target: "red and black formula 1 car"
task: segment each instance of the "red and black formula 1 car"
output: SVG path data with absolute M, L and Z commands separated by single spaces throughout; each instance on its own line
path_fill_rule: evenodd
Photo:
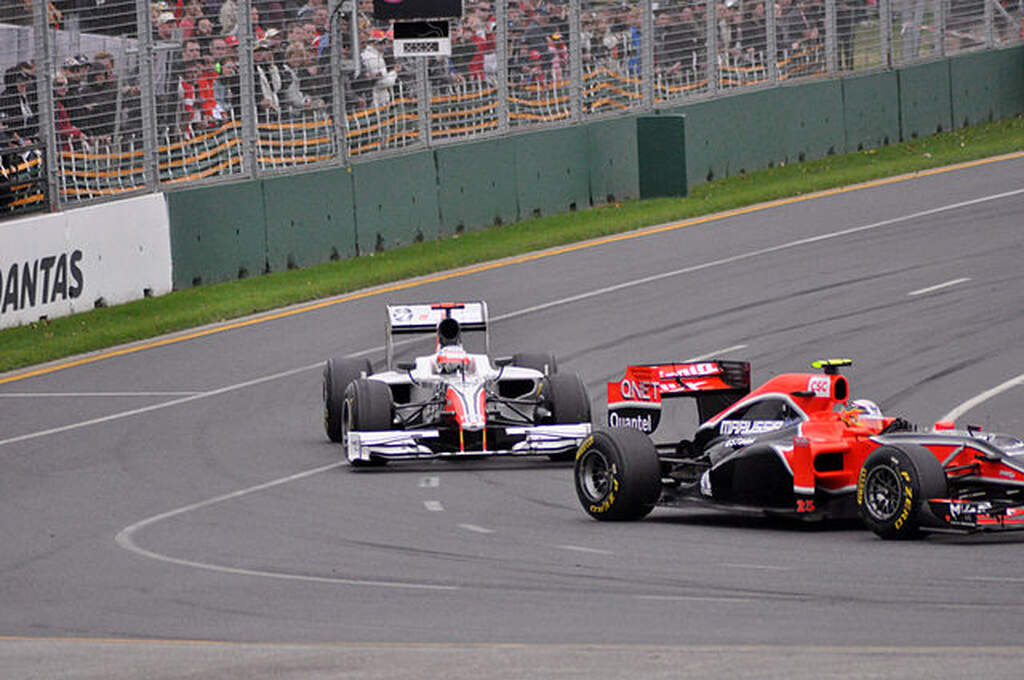
M 629 366 L 623 379 L 608 384 L 608 428 L 595 431 L 578 448 L 574 472 L 577 495 L 587 513 L 600 520 L 639 520 L 657 506 L 682 506 L 694 502 L 812 519 L 857 517 L 883 539 L 914 538 L 927 531 L 968 532 L 987 530 L 1024 529 L 1024 442 L 1012 436 L 982 432 L 977 428 L 957 429 L 947 421 L 921 431 L 901 418 L 885 417 L 871 400 L 851 400 L 850 383 L 837 369 L 852 362 L 842 359 L 814 362 L 819 372 L 779 374 L 751 392 L 749 362 L 715 361 Z M 695 398 L 700 423 L 691 439 L 655 444 L 649 436 L 659 427 L 663 401 L 680 397 Z

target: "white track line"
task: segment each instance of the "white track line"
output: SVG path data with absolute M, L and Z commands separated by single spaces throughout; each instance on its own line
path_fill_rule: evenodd
M 969 276 L 952 280 L 939 284 L 913 291 L 907 294 L 910 296 L 917 296 L 933 292 L 957 285 L 966 282 L 973 280 Z
M 641 278 L 567 297 L 563 299 L 529 307 L 496 319 L 501 319 L 519 316 L 633 287 L 715 267 L 738 262 L 768 254 L 782 251 L 813 243 L 817 243 L 872 230 L 912 220 L 991 201 L 1024 194 L 1024 189 L 1010 191 L 960 202 L 868 224 L 801 239 L 740 254 Z
M 493 322 L 511 319 L 618 291 L 716 267 L 743 261 L 764 255 L 835 239 L 978 204 L 1024 194 L 1023 189 L 1015 190 L 964 201 L 885 220 L 793 241 L 633 280 L 525 308 L 492 318 Z M 103 417 L 1 440 L 0 446 L 73 430 L 174 406 L 209 397 L 218 395 L 307 371 L 322 368 L 323 362 L 312 364 L 163 403 L 113 414 Z M 348 356 L 361 356 L 379 351 L 380 346 L 353 353 Z
M 592 554 L 607 555 L 614 555 L 614 552 L 605 550 L 572 545 L 557 545 L 553 547 L 570 551 Z
M 344 462 L 337 462 L 226 494 L 150 517 L 127 527 L 116 535 L 115 540 L 118 545 L 127 550 L 148 558 L 172 564 L 222 573 L 298 581 L 346 585 L 371 586 L 407 589 L 457 590 L 457 586 L 448 586 L 403 582 L 393 582 L 331 577 L 322 577 L 230 567 L 171 557 L 142 548 L 135 543 L 134 536 L 138 531 L 155 523 L 193 511 L 318 474 L 342 466 Z
M 706 354 L 686 359 L 684 363 L 698 362 L 713 358 L 743 349 L 747 348 L 748 346 L 744 344 L 740 344 L 706 353 Z
M 428 511 L 435 512 L 443 512 L 444 510 L 443 504 L 439 501 L 433 500 L 424 501 L 424 506 Z
M 944 420 L 955 421 L 969 411 L 986 401 L 1014 387 L 1024 384 L 1024 374 L 1021 374 L 1008 380 L 967 400 L 940 418 L 940 420 Z
M 495 530 L 487 528 L 472 524 L 459 524 L 458 527 L 463 529 L 469 531 L 482 534 L 491 534 L 495 533 Z
M 97 424 L 113 421 L 186 403 L 209 397 L 227 393 L 311 370 L 315 368 L 322 368 L 323 362 L 318 363 L 285 371 L 205 392 L 198 393 L 170 401 L 130 410 L 54 428 L 0 440 L 0 446 L 29 440 L 49 435 L 70 431 Z
M 24 392 L 0 393 L 0 398 L 51 398 L 104 397 L 167 397 L 194 396 L 202 393 L 194 391 L 180 392 L 58 392 L 36 393 Z

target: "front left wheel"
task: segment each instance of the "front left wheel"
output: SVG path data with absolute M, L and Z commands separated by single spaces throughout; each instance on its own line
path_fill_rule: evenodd
M 641 519 L 653 510 L 661 492 L 660 464 L 655 446 L 646 434 L 631 428 L 615 428 L 595 431 L 578 449 L 574 469 L 574 478 L 577 495 L 585 511 L 596 519 L 606 521 L 629 521 Z
M 515 366 L 537 370 L 546 376 L 550 376 L 558 373 L 557 361 L 554 355 L 549 353 L 540 353 L 522 352 L 514 354 L 512 362 Z
M 340 444 L 343 440 L 343 411 L 346 389 L 351 382 L 361 377 L 367 376 L 372 373 L 372 365 L 368 359 L 345 358 L 329 358 L 324 367 L 323 378 L 324 426 L 329 440 Z
M 927 522 L 927 499 L 945 497 L 948 492 L 947 478 L 941 464 L 932 452 L 923 446 L 912 444 L 902 444 L 898 446 L 883 446 L 875 450 L 866 460 L 859 474 L 856 497 L 859 514 L 865 525 L 884 540 L 902 540 L 919 538 Z
M 558 373 L 544 377 L 541 389 L 541 396 L 545 407 L 551 415 L 544 421 L 551 424 L 574 424 L 591 422 L 591 410 L 589 398 L 584 385 L 578 374 L 572 373 Z M 554 461 L 572 461 L 575 456 L 575 451 L 571 450 L 565 453 L 552 454 L 548 457 Z
M 392 429 L 393 405 L 390 388 L 380 381 L 361 378 L 350 383 L 346 389 L 343 413 L 343 443 L 346 447 L 350 431 L 378 431 Z M 371 458 L 370 460 L 350 459 L 350 464 L 354 467 L 384 466 L 387 461 L 380 458 Z

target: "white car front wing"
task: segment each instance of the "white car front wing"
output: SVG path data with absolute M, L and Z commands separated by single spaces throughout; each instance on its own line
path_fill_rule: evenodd
M 508 435 L 525 438 L 508 449 L 435 451 L 421 440 L 437 439 L 440 435 L 440 430 L 374 431 L 348 432 L 346 457 L 350 461 L 356 460 L 369 461 L 371 456 L 387 459 L 420 459 L 441 457 L 515 455 L 525 456 L 554 454 L 578 447 L 591 432 L 591 425 L 587 423 L 573 424 L 509 427 L 504 430 Z

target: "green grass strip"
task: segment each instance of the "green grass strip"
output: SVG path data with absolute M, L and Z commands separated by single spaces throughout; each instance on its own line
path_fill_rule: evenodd
M 763 170 L 700 185 L 686 198 L 637 200 L 466 233 L 459 236 L 415 244 L 382 253 L 232 282 L 202 286 L 161 296 L 0 331 L 0 372 L 27 366 L 306 301 L 463 266 L 606 235 L 881 178 L 1024 150 L 1024 116 L 1008 120 L 957 130 L 896 145 Z

